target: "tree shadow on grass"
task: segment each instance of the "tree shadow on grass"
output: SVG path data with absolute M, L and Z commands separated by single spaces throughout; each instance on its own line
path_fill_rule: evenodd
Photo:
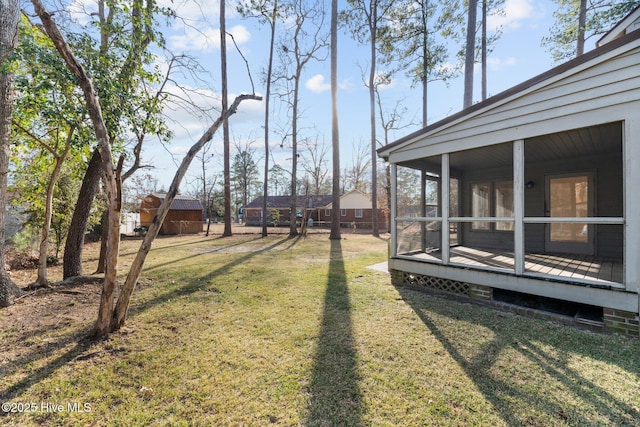
M 0 389 L 0 402 L 17 401 L 28 389 L 47 378 L 57 371 L 75 360 L 82 360 L 103 354 L 101 349 L 94 350 L 101 340 L 86 338 L 93 325 L 89 323 L 59 338 L 56 342 L 48 344 L 45 349 L 34 349 L 18 359 L 10 362 L 11 370 L 28 370 L 28 365 L 36 365 L 42 360 L 58 354 L 53 360 L 30 372 L 23 378 L 12 384 L 8 384 L 5 389 Z M 144 311 L 178 297 L 191 294 L 202 290 L 202 277 L 190 281 L 187 285 L 175 288 L 141 304 L 132 306 L 129 317 L 132 317 Z M 204 279 L 223 275 L 231 269 L 262 253 L 275 248 L 287 242 L 288 238 L 282 238 L 271 245 L 246 254 L 226 264 L 206 275 Z M 32 331 L 35 335 L 43 336 L 55 330 L 55 326 L 51 325 L 41 330 Z M 0 417 L 7 414 L 0 412 Z M 62 350 L 69 346 L 69 350 Z M 2 369 L 6 368 L 0 365 Z
M 638 369 L 628 355 L 621 355 L 607 349 L 607 335 L 593 335 L 593 343 L 586 344 L 586 339 L 578 341 L 573 335 L 578 331 L 563 331 L 564 326 L 550 327 L 547 333 L 528 333 L 524 326 L 515 338 L 513 333 L 502 332 L 510 328 L 509 323 L 528 320 L 501 315 L 497 310 L 495 316 L 469 315 L 475 308 L 470 309 L 465 304 L 433 297 L 428 293 L 397 285 L 398 291 L 404 300 L 416 313 L 449 354 L 508 425 L 522 425 L 539 422 L 529 417 L 523 418 L 525 408 L 537 408 L 537 412 L 554 419 L 554 424 L 589 425 L 600 422 L 589 418 L 595 414 L 606 420 L 604 425 L 638 425 L 638 409 L 614 396 L 581 373 L 572 357 L 574 353 L 612 365 L 625 366 L 632 374 L 639 375 Z M 531 384 L 520 385 L 516 379 L 512 380 L 494 373 L 498 359 L 503 352 L 518 353 L 546 375 L 559 383 L 563 394 L 532 395 L 528 388 L 534 386 L 533 381 L 544 382 L 543 378 L 525 380 Z M 495 332 L 490 340 L 476 343 L 468 338 L 482 330 Z M 467 328 L 466 333 L 449 329 L 451 323 L 458 323 L 457 328 Z M 591 415 L 584 414 L 584 408 L 590 408 Z
M 79 358 L 94 346 L 97 341 L 86 338 L 91 326 L 83 326 L 80 331 L 74 331 L 63 336 L 54 343 L 48 344 L 45 349 L 40 349 L 36 352 L 30 353 L 10 362 L 10 367 L 14 367 L 22 369 L 28 369 L 28 366 L 36 363 L 42 359 L 57 353 L 62 349 L 73 344 L 71 348 L 65 351 L 54 359 L 39 368 L 33 370 L 25 377 L 13 384 L 8 386 L 0 391 L 0 402 L 16 401 L 19 396 L 34 385 L 45 379 L 57 370 Z M 2 411 L 0 417 L 8 414 Z
M 307 417 L 304 424 L 310 426 L 362 426 L 362 396 L 358 385 L 357 356 L 352 327 L 350 299 L 340 240 L 332 240 L 329 268 L 323 313 L 309 391 L 310 395 L 307 411 Z
M 253 237 L 255 238 L 245 239 L 221 246 L 216 246 L 209 250 L 204 250 L 200 252 L 191 253 L 184 257 L 170 260 L 160 264 L 148 265 L 144 267 L 143 271 L 147 272 L 162 268 L 165 268 L 171 265 L 178 264 L 186 260 L 191 260 L 194 258 L 213 253 L 218 252 L 228 251 L 230 248 L 242 246 L 261 239 L 260 237 Z M 170 249 L 184 245 L 172 245 L 170 246 L 160 247 L 159 250 Z M 258 248 L 254 251 L 250 253 L 258 253 L 271 248 L 268 247 L 266 248 Z M 145 264 L 149 264 L 149 258 L 148 256 Z M 224 237 L 219 237 L 215 239 L 227 239 Z M 138 252 L 137 250 L 131 254 L 134 255 Z
M 202 277 L 195 278 L 189 284 L 175 288 L 167 292 L 161 294 L 152 299 L 131 307 L 130 311 L 131 315 L 137 314 L 157 305 L 161 304 L 178 297 L 188 295 L 202 290 L 203 284 L 215 277 L 222 276 L 233 268 L 244 263 L 258 255 L 274 249 L 288 241 L 288 238 L 283 238 L 266 247 L 258 248 L 254 251 L 245 253 L 246 254 L 224 265 Z

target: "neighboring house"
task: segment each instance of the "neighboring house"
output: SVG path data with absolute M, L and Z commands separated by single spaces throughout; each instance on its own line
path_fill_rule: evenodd
M 347 227 L 351 228 L 355 225 L 356 229 L 371 230 L 372 228 L 373 211 L 371 198 L 367 195 L 357 190 L 352 190 L 340 196 L 340 223 L 343 228 Z M 318 212 L 317 216 L 321 224 L 331 224 L 332 198 L 326 205 L 318 207 Z M 378 208 L 378 223 L 380 232 L 388 230 L 387 219 L 387 209 Z
M 268 219 L 267 224 L 270 225 L 288 226 L 290 224 L 291 196 L 268 196 L 267 201 Z M 324 206 L 331 201 L 331 196 L 322 195 L 316 196 L 297 196 L 296 201 L 297 206 L 296 213 L 296 217 L 298 222 L 302 221 L 304 212 L 306 210 L 305 218 L 312 217 L 314 221 L 318 221 L 317 212 L 317 206 Z M 262 222 L 263 196 L 259 196 L 243 208 L 244 212 L 245 224 L 251 226 L 260 226 Z
M 494 302 L 516 302 L 530 306 L 557 307 L 584 322 L 635 335 L 639 334 L 640 276 L 640 198 L 637 191 L 640 175 L 640 9 L 636 9 L 601 40 L 598 48 L 378 150 L 379 155 L 390 162 L 392 173 L 392 232 L 389 265 L 393 282 L 419 285 Z M 427 213 L 426 191 L 403 187 L 401 180 L 412 172 L 424 187 L 436 187 L 437 210 Z
M 159 234 L 165 235 L 188 234 L 195 234 L 203 231 L 203 208 L 201 202 L 197 199 L 187 196 L 177 195 L 173 201 L 162 225 Z M 142 200 L 140 210 L 140 222 L 142 227 L 149 227 L 161 204 L 167 195 L 155 193 L 147 196 Z
M 340 222 L 342 228 L 350 228 L 355 224 L 356 228 L 368 230 L 372 228 L 372 203 L 370 197 L 361 192 L 353 190 L 344 194 L 340 197 L 341 211 Z M 314 227 L 330 227 L 332 219 L 332 196 L 328 195 L 308 196 L 297 196 L 297 221 L 301 221 L 304 213 L 304 219 L 312 218 Z M 289 225 L 291 199 L 290 196 L 269 196 L 267 200 L 269 215 L 268 225 L 273 225 L 276 219 L 279 225 Z M 246 225 L 261 225 L 263 199 L 261 195 L 244 208 Z M 379 225 L 380 230 L 387 230 L 386 209 L 378 209 Z

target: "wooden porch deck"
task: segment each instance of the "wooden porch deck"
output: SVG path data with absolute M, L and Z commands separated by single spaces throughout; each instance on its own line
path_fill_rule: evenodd
M 610 283 L 623 283 L 623 263 L 621 259 L 574 254 L 549 254 L 527 253 L 525 257 L 525 272 L 531 274 L 552 276 L 579 281 Z M 506 251 L 474 248 L 463 246 L 456 246 L 450 248 L 450 263 L 472 267 L 497 269 L 514 270 L 514 257 L 513 252 Z M 406 255 L 432 261 L 441 261 L 441 252 L 437 250 L 429 253 L 411 253 Z

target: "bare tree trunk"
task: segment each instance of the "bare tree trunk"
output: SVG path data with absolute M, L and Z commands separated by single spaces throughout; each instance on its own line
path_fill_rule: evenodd
M 331 0 L 331 7 L 330 61 L 331 77 L 332 121 L 332 221 L 330 235 L 331 240 L 341 240 L 340 223 L 340 171 L 339 130 L 337 100 L 337 64 L 338 42 L 337 34 L 338 18 L 338 7 L 337 0 Z
M 298 235 L 297 228 L 297 175 L 298 153 L 298 122 L 299 100 L 299 84 L 301 73 L 301 68 L 299 64 L 296 69 L 296 75 L 294 79 L 292 114 L 292 162 L 291 179 L 290 192 L 291 196 L 290 205 L 290 217 L 289 215 L 290 224 L 289 237 L 294 237 Z
M 370 145 L 371 159 L 371 172 L 372 176 L 371 181 L 372 220 L 372 233 L 374 237 L 379 237 L 379 228 L 377 214 L 377 164 L 376 141 L 376 118 L 375 87 L 376 83 L 375 78 L 377 57 L 376 53 L 377 33 L 377 23 L 378 19 L 377 12 L 377 5 L 372 6 L 370 22 L 370 65 L 369 84 L 371 141 Z
M 131 266 L 122 290 L 120 294 L 111 318 L 110 331 L 115 331 L 122 327 L 126 319 L 131 297 L 142 270 L 145 261 L 152 244 L 158 233 L 170 206 L 177 194 L 181 182 L 193 159 L 201 148 L 211 139 L 222 123 L 235 113 L 241 102 L 248 99 L 259 100 L 263 98 L 253 95 L 239 95 L 234 101 L 226 113 L 226 117 L 220 116 L 201 138 L 197 143 L 193 145 L 185 156 L 173 179 L 166 196 L 163 202 L 160 206 L 150 225 L 137 254 Z
M 0 2 L 0 66 L 3 70 L 0 74 L 0 307 L 4 307 L 12 304 L 14 299 L 24 292 L 8 277 L 5 267 L 5 233 L 8 177 L 12 111 L 14 92 L 13 93 L 14 75 L 9 70 L 6 63 L 16 46 L 18 38 L 18 30 L 20 19 L 20 4 L 18 0 L 7 0 Z
M 265 145 L 265 154 L 264 175 L 263 192 L 262 215 L 262 237 L 267 237 L 268 206 L 267 202 L 268 197 L 269 159 L 270 152 L 269 145 L 269 123 L 270 113 L 269 115 L 271 84 L 272 75 L 276 25 L 278 1 L 274 0 L 273 9 L 270 22 L 271 26 L 270 46 L 266 85 L 265 106 L 265 122 L 264 127 L 265 131 L 264 135 Z
M 587 4 L 587 0 L 580 0 L 579 12 L 578 27 L 577 43 L 576 48 L 576 56 L 581 56 L 584 52 L 585 36 L 586 16 Z
M 109 234 L 107 256 L 107 269 L 105 274 L 97 321 L 94 332 L 96 336 L 102 336 L 108 332 L 113 304 L 117 272 L 119 245 L 120 199 L 108 133 L 102 114 L 101 107 L 92 81 L 82 66 L 77 60 L 50 15 L 39 0 L 32 0 L 36 12 L 40 18 L 47 34 L 73 74 L 83 92 L 88 111 L 96 136 L 101 155 L 102 164 L 105 176 L 105 187 L 110 215 L 109 216 Z
M 422 120 L 422 126 L 426 128 L 428 120 L 427 114 L 428 112 L 428 84 L 429 62 L 430 61 L 428 43 L 429 39 L 428 26 L 428 12 L 429 4 L 427 0 L 421 8 L 424 32 L 423 33 L 423 44 L 422 48 L 423 50 L 422 55 L 423 59 L 422 80 Z
M 294 237 L 298 234 L 297 229 L 297 166 L 298 154 L 297 150 L 298 116 L 299 77 L 300 73 L 294 80 L 294 92 L 292 120 L 292 166 L 290 192 L 291 196 L 290 205 L 290 213 L 289 218 L 290 224 L 289 237 Z
M 463 108 L 467 108 L 471 106 L 473 102 L 473 72 L 475 60 L 475 36 L 477 17 L 477 0 L 469 0 L 469 4 L 466 39 L 465 58 L 464 81 L 464 87 Z
M 77 199 L 65 245 L 63 260 L 63 278 L 67 278 L 82 275 L 82 254 L 84 243 L 84 237 L 90 213 L 90 209 L 97 193 L 101 175 L 101 161 L 100 152 L 97 148 L 93 153 L 89 161 Z
M 481 87 L 481 100 L 484 101 L 487 97 L 487 0 L 482 0 L 482 24 L 481 47 L 481 56 L 482 54 L 481 63 L 482 68 Z
M 97 267 L 94 274 L 103 274 L 106 270 L 106 257 L 108 245 L 108 236 L 109 230 L 108 226 L 109 222 L 109 209 L 104 210 L 101 216 L 101 226 L 100 249 Z
M 225 1 L 220 1 L 220 24 L 221 74 L 222 96 L 222 109 L 221 113 L 223 130 L 224 172 L 224 181 L 223 185 L 224 201 L 224 230 L 222 236 L 227 237 L 232 235 L 232 230 L 231 223 L 232 219 L 231 212 L 231 198 L 230 175 L 230 144 L 228 122 L 226 119 L 228 102 L 227 98 L 228 94 L 226 42 L 226 15 Z

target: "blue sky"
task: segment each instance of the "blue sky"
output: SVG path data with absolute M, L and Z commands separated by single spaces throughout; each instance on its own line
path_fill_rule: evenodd
M 493 25 L 503 25 L 503 34 L 488 60 L 488 92 L 490 97 L 554 66 L 550 55 L 540 44 L 553 22 L 554 4 L 549 0 L 506 0 L 505 15 L 492 21 Z M 352 146 L 369 141 L 369 114 L 368 91 L 362 82 L 362 71 L 367 66 L 367 47 L 359 45 L 342 32 L 338 43 L 339 55 L 338 63 L 341 164 L 343 168 L 351 163 Z M 211 74 L 211 87 L 199 89 L 204 105 L 219 104 L 219 7 L 216 0 L 202 8 L 192 1 L 165 1 L 186 19 L 165 33 L 167 44 L 174 53 L 187 52 L 198 57 Z M 331 113 L 329 82 L 330 64 L 328 60 L 311 63 L 302 79 L 301 104 L 304 112 L 301 121 L 303 137 L 314 138 L 331 145 L 330 119 Z M 169 111 L 175 135 L 170 145 L 165 148 L 154 142 L 144 150 L 145 161 L 156 166 L 152 173 L 158 178 L 160 186 L 168 186 L 182 156 L 209 125 L 210 121 L 184 111 Z M 257 94 L 264 95 L 262 76 L 267 63 L 269 29 L 254 19 L 243 19 L 236 14 L 232 3 L 227 3 L 227 31 L 231 32 L 249 64 Z M 257 157 L 264 157 L 263 102 L 246 101 L 230 122 L 233 139 L 237 141 L 253 141 Z M 461 76 L 447 85 L 438 82 L 431 84 L 428 120 L 432 123 L 459 111 L 462 106 L 463 84 Z M 421 91 L 419 87 L 412 88 L 410 79 L 399 74 L 383 92 L 385 106 L 392 107 L 399 99 L 406 108 L 405 121 L 419 123 L 421 116 Z M 251 86 L 244 62 L 228 41 L 229 57 L 229 90 L 231 99 L 235 94 L 251 92 Z M 290 162 L 291 152 L 287 145 L 280 149 L 281 137 L 274 133 L 270 137 L 272 150 L 271 159 L 287 168 Z M 212 174 L 222 170 L 222 133 L 215 135 L 212 148 L 214 160 L 209 167 Z M 198 165 L 193 165 L 181 188 L 184 194 L 193 189 L 189 184 L 200 174 Z M 392 140 L 420 128 L 417 124 L 392 134 Z M 479 63 L 476 67 L 475 102 L 480 100 Z M 272 116 L 283 116 L 283 110 L 273 110 Z M 199 84 L 185 80 L 185 84 L 197 88 Z

